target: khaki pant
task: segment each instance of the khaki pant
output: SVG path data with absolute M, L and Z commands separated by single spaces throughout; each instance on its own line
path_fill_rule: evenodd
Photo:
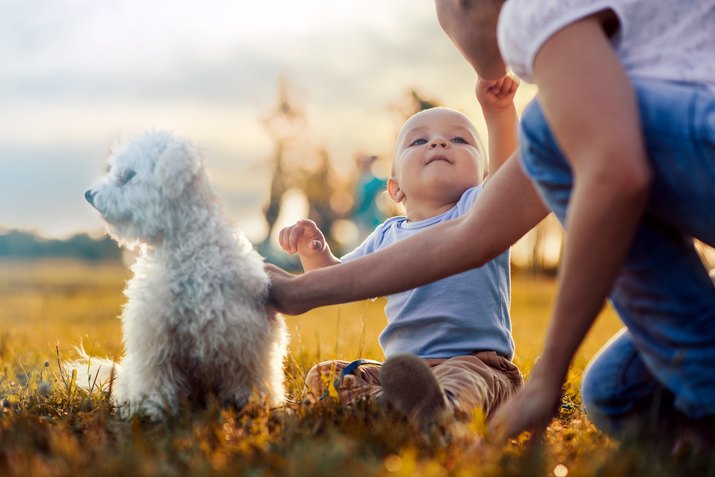
M 498 406 L 520 389 L 523 383 L 521 374 L 515 364 L 491 351 L 481 351 L 471 355 L 459 356 L 447 359 L 425 359 L 426 363 L 431 367 L 437 380 L 455 407 L 462 412 L 470 412 L 477 408 L 481 408 L 487 416 L 491 415 Z M 381 395 L 380 366 L 370 365 L 363 365 L 356 368 L 352 373 L 345 376 L 337 387 L 337 391 L 342 404 L 350 404 L 364 398 L 373 399 Z M 350 362 L 336 360 L 322 362 L 314 366 L 306 375 L 307 398 L 314 402 L 324 395 L 328 386 Z

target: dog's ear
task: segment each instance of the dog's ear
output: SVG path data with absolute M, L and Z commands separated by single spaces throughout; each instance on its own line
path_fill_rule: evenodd
M 178 198 L 195 177 L 199 172 L 201 167 L 201 159 L 198 153 L 188 142 L 174 138 L 169 141 L 157 160 L 154 173 L 165 195 L 170 198 Z

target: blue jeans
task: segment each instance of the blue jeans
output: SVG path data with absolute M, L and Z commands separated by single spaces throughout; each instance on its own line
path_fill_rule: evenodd
M 609 297 L 628 330 L 608 343 L 589 366 L 582 383 L 582 398 L 591 419 L 605 431 L 619 431 L 625 421 L 650 419 L 676 410 L 692 419 L 715 415 L 715 289 L 693 246 L 693 237 L 715 247 L 715 95 L 704 87 L 655 81 L 634 81 L 643 132 L 653 176 L 649 201 L 630 250 Z M 536 99 L 524 111 L 521 126 L 521 155 L 524 169 L 534 182 L 548 206 L 564 224 L 573 184 L 573 175 L 550 130 Z

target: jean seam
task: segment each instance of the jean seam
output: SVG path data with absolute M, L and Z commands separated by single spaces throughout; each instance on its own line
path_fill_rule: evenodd
M 627 370 L 639 355 L 638 351 L 634 348 L 629 354 L 629 355 L 622 365 L 619 370 L 618 377 L 618 385 L 617 392 L 619 400 L 623 398 L 625 395 L 624 391 L 626 387 L 626 378 Z

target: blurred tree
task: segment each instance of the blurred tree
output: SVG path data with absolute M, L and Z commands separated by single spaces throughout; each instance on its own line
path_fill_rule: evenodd
M 19 230 L 10 230 L 5 233 L 0 234 L 0 258 L 20 258 L 24 259 L 33 258 L 73 258 L 91 261 L 120 260 L 123 253 L 114 240 L 107 236 L 95 240 L 86 234 L 78 234 L 66 240 L 52 239 L 46 239 L 38 236 L 31 232 Z
M 406 99 L 404 103 L 390 106 L 390 110 L 396 111 L 399 117 L 400 125 L 408 118 L 414 114 L 420 111 L 437 107 L 442 105 L 438 100 L 428 98 L 415 89 L 409 89 L 406 95 Z
M 316 222 L 325 235 L 329 244 L 337 250 L 341 249 L 332 236 L 333 223 L 346 214 L 335 211 L 333 198 L 338 190 L 344 189 L 343 181 L 334 174 L 329 154 L 325 148 L 317 147 L 310 142 L 307 119 L 303 109 L 296 100 L 286 79 L 281 77 L 278 86 L 278 100 L 276 106 L 263 119 L 263 123 L 274 144 L 274 152 L 270 160 L 271 178 L 269 197 L 263 211 L 267 226 L 267 233 L 259 248 L 262 253 L 270 258 L 283 255 L 272 253 L 270 240 L 281 212 L 285 193 L 292 189 L 301 191 L 308 203 L 308 218 Z
M 408 117 L 415 113 L 420 111 L 437 107 L 441 105 L 439 101 L 433 99 L 429 99 L 423 96 L 415 89 L 410 90 L 410 94 L 412 102 L 412 112 L 405 117 Z
M 335 175 L 333 170 L 328 152 L 323 148 L 318 152 L 320 160 L 317 168 L 306 170 L 303 176 L 303 190 L 306 196 L 309 206 L 308 218 L 314 221 L 318 227 L 324 234 L 329 244 L 333 250 L 341 248 L 336 244 L 332 234 L 332 228 L 335 221 L 339 218 L 339 214 L 334 210 L 331 204 L 331 199 L 335 192 L 338 180 Z
M 280 77 L 278 85 L 278 101 L 274 109 L 262 119 L 263 124 L 274 143 L 274 152 L 269 164 L 272 172 L 268 203 L 264 206 L 263 211 L 267 226 L 267 231 L 264 241 L 265 245 L 269 241 L 281 210 L 284 194 L 292 185 L 289 179 L 292 175 L 286 158 L 287 152 L 294 144 L 297 139 L 301 137 L 299 133 L 307 128 L 307 123 L 304 112 L 291 97 L 288 81 L 285 77 Z
M 276 222 L 279 216 L 283 197 L 287 189 L 286 184 L 283 162 L 283 143 L 277 140 L 274 156 L 272 159 L 272 172 L 269 196 L 269 200 L 263 209 L 264 216 L 267 223 L 267 233 L 264 242 L 267 242 L 271 236 Z

